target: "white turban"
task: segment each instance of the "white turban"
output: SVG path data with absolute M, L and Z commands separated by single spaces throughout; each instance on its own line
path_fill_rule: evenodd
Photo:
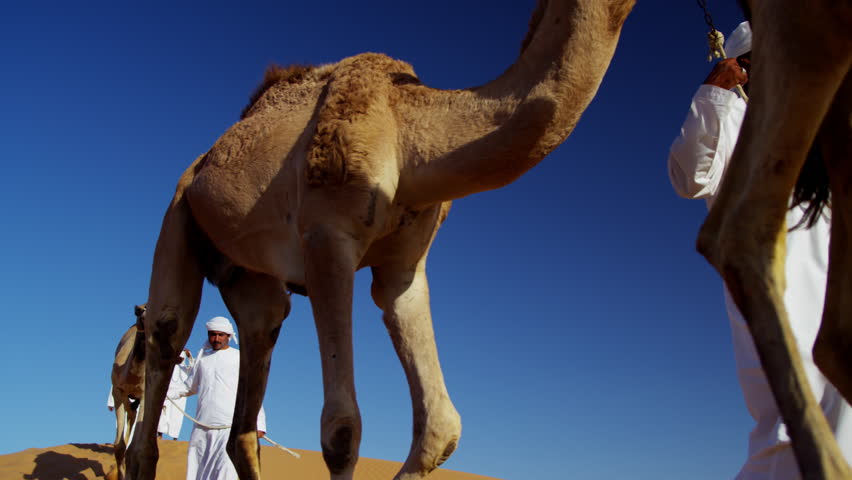
M 220 316 L 216 316 L 206 323 L 206 327 L 208 331 L 216 331 L 225 333 L 233 337 L 235 333 L 232 326 L 230 322 L 227 318 Z
M 230 322 L 227 318 L 221 316 L 217 316 L 206 322 L 206 328 L 208 331 L 213 331 L 222 332 L 229 335 L 232 340 L 238 345 L 238 340 L 236 335 Z M 199 362 L 205 354 L 205 351 L 212 349 L 212 347 L 208 340 L 202 347 L 197 356 L 195 362 Z
M 752 34 L 749 22 L 746 21 L 739 24 L 731 33 L 726 41 L 724 46 L 726 55 L 729 58 L 735 58 L 752 50 Z

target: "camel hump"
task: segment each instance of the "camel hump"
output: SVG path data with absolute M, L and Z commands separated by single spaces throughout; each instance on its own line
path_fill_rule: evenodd
M 368 152 L 373 151 L 372 141 L 376 137 L 393 129 L 393 125 L 386 124 L 393 116 L 385 115 L 397 96 L 395 85 L 418 82 L 412 67 L 407 63 L 376 53 L 366 53 L 344 59 L 337 64 L 329 76 L 324 99 L 318 111 L 317 126 L 308 150 L 306 174 L 308 184 L 313 186 L 326 185 L 339 185 L 369 169 Z
M 303 82 L 307 79 L 308 75 L 315 67 L 308 65 L 303 65 L 295 64 L 285 67 L 274 64 L 266 68 L 262 81 L 255 89 L 251 95 L 249 102 L 244 108 L 241 113 L 240 120 L 244 119 L 250 115 L 254 107 L 268 90 L 279 83 L 290 84 L 298 84 Z

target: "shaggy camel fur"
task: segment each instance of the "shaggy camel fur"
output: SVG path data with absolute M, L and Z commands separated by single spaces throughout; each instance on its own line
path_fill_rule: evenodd
M 136 305 L 134 310 L 137 320 L 123 335 L 116 349 L 111 377 L 112 387 L 112 395 L 115 407 L 116 423 L 116 435 L 114 445 L 114 453 L 118 478 L 124 478 L 125 467 L 124 462 L 125 453 L 133 426 L 137 418 L 137 409 L 144 395 L 145 371 L 145 347 L 144 322 L 145 305 Z
M 848 479 L 852 475 L 812 394 L 803 371 L 783 303 L 786 207 L 809 150 L 814 142 L 822 149 L 831 192 L 831 233 L 827 290 L 821 327 L 813 349 L 814 361 L 847 400 L 852 401 L 852 236 L 852 78 L 849 73 L 852 56 L 852 3 L 829 0 L 802 2 L 794 0 L 752 0 L 746 10 L 752 21 L 753 41 L 750 102 L 736 149 L 718 198 L 700 232 L 697 248 L 722 275 L 748 324 L 791 439 L 804 479 Z
M 408 380 L 413 410 L 413 438 L 408 456 L 396 479 L 422 478 L 446 460 L 457 447 L 462 423 L 446 389 L 434 339 L 425 264 L 430 246 L 454 199 L 508 185 L 543 159 L 567 137 L 594 96 L 612 58 L 622 26 L 635 0 L 539 0 L 517 62 L 498 78 L 480 88 L 444 91 L 421 85 L 410 65 L 375 53 L 362 54 L 319 68 L 299 67 L 270 75 L 271 83 L 259 89 L 243 117 L 186 170 L 165 216 L 154 256 L 146 324 L 148 356 L 144 422 L 138 426 L 128 454 L 128 474 L 135 479 L 153 479 L 157 457 L 156 424 L 174 361 L 188 336 L 197 313 L 204 276 L 216 284 L 238 327 L 242 351 L 237 402 L 228 449 L 241 478 L 260 478 L 256 418 L 264 395 L 272 350 L 289 307 L 288 290 L 309 295 L 317 329 L 323 374 L 324 402 L 321 417 L 321 449 L 332 480 L 352 479 L 361 439 L 361 420 L 355 392 L 352 344 L 352 299 L 355 270 L 370 267 L 373 275 L 372 292 Z

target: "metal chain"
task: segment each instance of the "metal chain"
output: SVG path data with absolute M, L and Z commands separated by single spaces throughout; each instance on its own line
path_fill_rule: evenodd
M 704 19 L 711 31 L 711 33 L 717 31 L 714 25 L 713 21 L 706 4 L 706 0 L 697 0 L 699 7 L 701 7 L 704 13 Z

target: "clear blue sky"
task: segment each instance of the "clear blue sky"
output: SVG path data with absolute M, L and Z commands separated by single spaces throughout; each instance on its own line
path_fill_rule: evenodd
M 526 176 L 506 188 L 457 200 L 430 253 L 429 272 L 436 337 L 449 391 L 464 421 L 461 445 L 444 467 L 506 479 L 731 479 L 743 461 L 750 424 L 737 383 L 720 280 L 694 249 L 695 234 L 706 213 L 703 202 L 678 199 L 667 179 L 666 156 L 694 91 L 708 71 L 703 14 L 695 3 L 641 0 L 627 21 L 616 54 L 597 96 L 568 140 Z M 152 255 L 162 217 L 181 171 L 233 124 L 268 63 L 328 63 L 364 51 L 382 52 L 411 63 L 423 82 L 437 88 L 463 88 L 482 84 L 500 74 L 516 57 L 535 1 L 436 0 L 332 2 L 210 2 L 192 7 L 174 2 L 12 2 L 0 9 L 2 173 L 0 180 L 3 334 L 0 454 L 75 442 L 112 443 L 115 423 L 105 407 L 113 352 L 120 335 L 133 321 L 133 305 L 146 301 Z M 354 324 L 357 386 L 364 428 L 361 456 L 403 461 L 409 448 L 411 412 L 404 376 L 369 293 L 370 273 L 362 270 L 357 277 Z M 307 299 L 294 296 L 294 308 L 283 329 L 274 358 L 266 401 L 270 437 L 289 447 L 318 450 L 322 393 L 317 341 Z M 227 313 L 215 288 L 205 285 L 203 305 L 188 346 L 195 352 L 203 342 L 204 320 Z M 727 34 L 741 19 L 734 1 L 709 2 L 718 28 Z M 180 439 L 187 439 L 192 426 L 187 421 Z

